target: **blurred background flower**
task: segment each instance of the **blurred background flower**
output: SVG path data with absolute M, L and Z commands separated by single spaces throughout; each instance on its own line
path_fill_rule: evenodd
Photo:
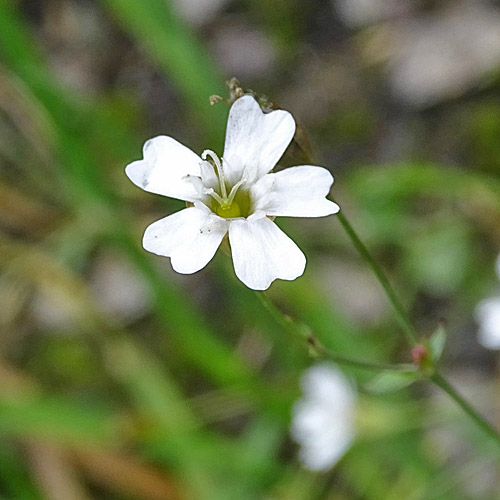
M 356 397 L 355 391 L 353 386 L 334 365 L 324 363 L 311 367 L 302 375 L 301 384 L 305 395 L 294 404 L 291 432 L 293 437 L 300 445 L 299 457 L 304 466 L 312 470 L 328 470 L 339 460 L 349 447 L 354 436 L 354 420 Z
M 479 341 L 485 348 L 492 349 L 500 349 L 500 297 L 492 297 L 483 300 L 476 306 L 476 316 L 479 326 L 478 335 Z M 500 255 L 496 262 L 496 270 L 497 276 L 500 280 Z

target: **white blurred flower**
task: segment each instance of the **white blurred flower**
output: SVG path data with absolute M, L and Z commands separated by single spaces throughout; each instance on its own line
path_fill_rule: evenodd
M 477 320 L 479 324 L 478 337 L 479 343 L 484 347 L 490 349 L 500 349 L 500 297 L 493 297 L 482 301 L 478 304 L 475 311 Z M 496 269 L 497 275 L 500 280 L 500 254 L 496 262 Z
M 248 287 L 257 290 L 266 290 L 275 279 L 293 280 L 303 274 L 306 261 L 304 254 L 290 238 L 278 228 L 271 218 L 278 216 L 305 217 L 319 217 L 337 213 L 340 207 L 325 198 L 333 182 L 333 177 L 325 168 L 314 166 L 297 166 L 275 173 L 270 173 L 290 143 L 295 133 L 295 121 L 289 112 L 278 110 L 265 114 L 252 96 L 242 96 L 231 106 L 228 119 L 223 158 L 219 159 L 213 151 L 205 150 L 200 157 L 189 149 L 170 137 L 160 136 L 146 142 L 143 151 L 144 159 L 128 164 L 125 172 L 132 182 L 146 191 L 186 201 L 192 206 L 149 225 L 144 235 L 143 245 L 146 250 L 159 255 L 170 257 L 173 269 L 179 273 L 192 274 L 205 267 L 212 258 L 224 237 L 228 234 L 236 276 Z
M 300 445 L 299 458 L 306 468 L 316 471 L 323 471 L 332 467 L 344 454 L 352 443 L 355 433 L 353 420 L 355 411 L 356 395 L 354 387 L 338 369 L 333 364 L 321 364 L 313 367 L 306 371 L 302 378 L 301 383 L 305 396 L 294 405 L 291 432 L 293 438 Z

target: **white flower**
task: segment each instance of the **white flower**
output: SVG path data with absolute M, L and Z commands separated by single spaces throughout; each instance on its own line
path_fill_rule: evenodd
M 305 396 L 294 405 L 291 432 L 293 439 L 300 444 L 299 457 L 303 465 L 310 470 L 321 471 L 329 469 L 341 458 L 350 446 L 355 434 L 353 421 L 355 412 L 356 396 L 355 389 L 342 373 L 332 364 L 321 364 L 313 367 L 306 371 L 302 378 L 301 383 Z
M 160 136 L 146 142 L 143 151 L 144 159 L 128 164 L 126 174 L 136 185 L 147 191 L 189 202 L 190 207 L 153 223 L 146 230 L 143 240 L 143 247 L 152 253 L 170 257 L 173 270 L 185 274 L 195 273 L 206 266 L 228 233 L 235 272 L 238 278 L 251 289 L 266 290 L 275 279 L 293 280 L 303 274 L 306 258 L 294 242 L 270 219 L 276 216 L 319 217 L 337 213 L 340 207 L 325 198 L 333 182 L 333 177 L 325 168 L 314 166 L 297 166 L 275 173 L 270 173 L 293 138 L 295 131 L 295 121 L 289 112 L 278 110 L 265 114 L 252 96 L 242 96 L 231 106 L 228 119 L 223 158 L 219 159 L 213 151 L 205 150 L 200 157 L 189 149 L 170 137 Z
M 476 317 L 479 324 L 478 337 L 479 343 L 484 347 L 490 349 L 500 349 L 500 297 L 494 297 L 481 301 L 476 308 Z M 496 262 L 496 269 L 497 275 L 500 280 L 500 254 Z

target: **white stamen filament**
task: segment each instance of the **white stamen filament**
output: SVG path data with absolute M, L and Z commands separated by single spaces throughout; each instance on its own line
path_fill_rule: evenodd
M 223 198 L 222 199 L 220 195 L 218 195 L 213 188 L 205 188 L 202 193 L 212 196 L 221 206 L 226 204 L 226 203 Z
M 227 193 L 226 182 L 223 168 L 221 160 L 218 157 L 213 151 L 206 149 L 201 155 L 201 157 L 205 162 L 208 156 L 211 158 L 217 170 L 221 196 L 212 188 L 204 188 L 202 193 L 209 195 L 214 198 L 221 207 L 230 207 L 233 202 L 239 187 L 248 180 L 248 175 L 246 169 L 240 181 L 235 184 L 231 189 L 229 195 Z
M 231 205 L 237 192 L 239 187 L 246 181 L 246 177 L 244 175 L 240 181 L 233 186 L 230 192 L 227 202 L 228 205 Z
M 202 160 L 206 160 L 208 155 L 210 156 L 216 167 L 218 174 L 222 197 L 225 200 L 227 200 L 227 193 L 224 174 L 222 164 L 220 160 L 216 154 L 212 151 L 207 149 L 208 150 L 204 150 L 201 156 Z

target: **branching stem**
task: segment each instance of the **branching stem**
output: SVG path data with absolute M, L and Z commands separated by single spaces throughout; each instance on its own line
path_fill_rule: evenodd
M 301 341 L 306 342 L 312 354 L 317 357 L 326 358 L 339 364 L 367 370 L 376 371 L 392 370 L 394 371 L 411 370 L 414 365 L 404 364 L 385 364 L 359 360 L 337 354 L 324 346 L 308 327 L 302 328 L 303 325 L 298 324 L 291 318 L 283 314 L 267 296 L 262 292 L 256 292 L 257 296 L 264 307 L 271 315 L 284 329 L 300 339 Z
M 320 342 L 309 328 L 296 322 L 291 318 L 283 314 L 263 292 L 256 292 L 259 299 L 264 307 L 284 329 L 306 341 L 310 349 L 315 356 L 329 359 L 337 363 L 357 368 L 375 371 L 393 370 L 398 371 L 407 371 L 412 369 L 412 365 L 404 364 L 382 364 L 363 361 L 339 355 L 328 349 Z M 399 323 L 410 345 L 415 346 L 419 343 L 416 331 L 406 311 L 385 274 L 368 250 L 344 215 L 340 213 L 338 217 L 341 224 L 355 247 L 372 270 L 383 289 L 396 314 Z M 487 422 L 469 402 L 465 400 L 439 372 L 435 366 L 431 366 L 427 371 L 427 378 L 454 400 L 459 407 L 500 447 L 500 436 L 493 426 Z

